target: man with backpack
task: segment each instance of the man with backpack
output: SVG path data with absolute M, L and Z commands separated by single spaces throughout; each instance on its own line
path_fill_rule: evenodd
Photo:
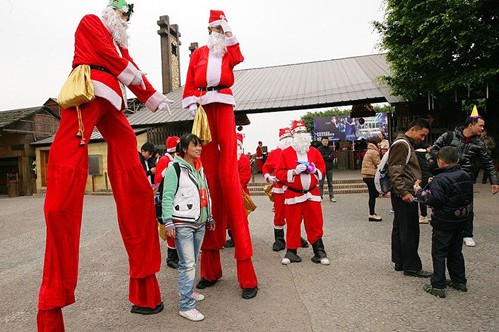
M 485 122 L 483 118 L 479 116 L 476 107 L 469 118 L 465 121 L 464 126 L 456 127 L 454 131 L 449 131 L 442 134 L 435 142 L 432 149 L 432 155 L 436 155 L 443 146 L 451 146 L 457 149 L 459 157 L 459 163 L 462 169 L 466 172 L 473 178 L 473 166 L 475 161 L 479 160 L 486 174 L 488 174 L 492 186 L 491 188 L 493 195 L 499 191 L 499 184 L 496 170 L 491 157 L 487 152 L 485 145 L 480 136 L 484 128 Z M 471 247 L 477 246 L 473 238 L 473 226 L 474 214 L 472 201 L 471 206 L 471 211 L 468 217 L 463 239 L 466 246 Z
M 392 260 L 395 264 L 395 271 L 404 271 L 404 275 L 418 277 L 429 277 L 433 274 L 423 270 L 421 260 L 418 254 L 419 238 L 420 233 L 418 215 L 418 204 L 414 200 L 415 193 L 413 187 L 416 180 L 421 180 L 422 176 L 421 171 L 415 151 L 414 146 L 425 138 L 429 133 L 430 125 L 426 119 L 416 119 L 410 123 L 408 131 L 403 134 L 399 134 L 389 150 L 388 163 L 388 170 L 392 186 L 391 193 L 391 199 L 394 215 L 391 244 Z M 404 140 L 404 142 L 397 144 L 397 140 Z M 406 158 L 410 153 L 410 158 Z

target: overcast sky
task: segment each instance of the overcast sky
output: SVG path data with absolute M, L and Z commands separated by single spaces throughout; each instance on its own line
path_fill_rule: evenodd
M 178 24 L 181 35 L 181 78 L 184 85 L 189 58 L 189 46 L 192 41 L 204 45 L 208 36 L 206 28 L 210 9 L 223 9 L 240 44 L 246 60 L 235 69 L 244 69 L 333 59 L 378 53 L 379 36 L 373 29 L 371 21 L 383 19 L 384 9 L 383 0 L 313 0 L 309 1 L 289 0 L 216 1 L 200 0 L 180 0 L 176 1 L 156 0 L 131 0 L 135 10 L 129 29 L 130 39 L 129 47 L 131 55 L 156 89 L 161 90 L 161 75 L 160 42 L 157 21 L 161 15 L 168 15 L 172 24 Z M 74 40 L 74 30 L 83 15 L 90 13 L 100 15 L 108 0 L 89 0 L 73 1 L 53 0 L 40 2 L 31 0 L 0 0 L 0 74 L 0 111 L 41 105 L 50 97 L 57 97 L 60 88 L 71 68 Z M 272 150 L 277 142 L 278 128 L 286 126 L 307 111 L 292 112 L 272 113 L 271 122 L 268 115 L 249 115 L 252 125 L 244 127 L 246 151 L 254 152 L 259 139 Z

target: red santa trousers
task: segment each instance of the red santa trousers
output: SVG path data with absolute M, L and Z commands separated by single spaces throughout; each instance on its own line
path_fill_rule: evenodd
M 317 202 L 308 200 L 301 203 L 293 204 L 285 204 L 285 213 L 287 226 L 286 239 L 286 245 L 288 249 L 296 249 L 301 247 L 301 221 L 303 216 L 305 231 L 307 235 L 307 239 L 310 243 L 314 243 L 323 236 L 323 217 L 320 202 Z
M 285 208 L 284 203 L 285 199 L 284 194 L 274 193 L 273 192 L 274 206 L 274 227 L 281 230 L 286 223 L 285 216 Z
M 231 220 L 230 225 L 235 245 L 235 258 L 237 262 L 238 281 L 241 288 L 251 288 L 256 287 L 258 283 L 251 258 L 252 254 L 252 246 L 248 222 L 242 198 L 240 181 L 238 172 L 237 149 L 233 106 L 219 103 L 203 105 L 207 115 L 212 137 L 212 142 L 203 147 L 202 161 L 209 187 L 212 201 L 212 212 L 217 227 L 214 231 L 207 231 L 203 241 L 200 268 L 201 277 L 211 281 L 221 278 L 222 274 L 219 250 L 224 246 L 226 239 L 227 218 Z
M 138 158 L 136 137 L 124 114 L 116 110 L 107 100 L 98 97 L 93 101 L 82 106 L 81 110 L 86 142 L 89 142 L 92 131 L 96 125 L 108 145 L 108 171 L 117 208 L 118 224 L 129 259 L 130 286 L 129 298 L 132 303 L 139 306 L 154 308 L 161 302 L 159 287 L 155 275 L 159 270 L 161 261 L 152 191 Z M 46 197 L 44 209 L 47 229 L 44 268 L 38 307 L 40 311 L 38 317 L 39 329 L 43 329 L 55 317 L 60 317 L 58 324 L 63 324 L 59 308 L 74 303 L 75 299 L 74 292 L 77 283 L 79 256 L 80 233 L 83 205 L 83 199 L 88 173 L 88 145 L 80 146 L 80 139 L 75 135 L 78 128 L 77 111 L 63 109 L 59 128 L 49 154 Z M 139 216 L 136 211 L 141 211 Z

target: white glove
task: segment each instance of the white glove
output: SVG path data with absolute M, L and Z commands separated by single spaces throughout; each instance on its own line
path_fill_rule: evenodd
M 221 26 L 224 32 L 224 33 L 231 32 L 232 32 L 232 30 L 227 21 L 228 20 L 222 19 L 221 22 Z
M 300 164 L 296 166 L 295 170 L 294 170 L 297 175 L 301 174 L 303 172 L 307 169 L 307 166 L 304 164 Z
M 278 182 L 278 179 L 274 176 L 269 176 L 267 180 L 268 182 L 273 183 Z
M 190 116 L 194 118 L 197 110 L 198 108 L 196 104 L 191 104 L 189 107 L 188 111 L 189 111 Z
M 171 112 L 169 105 L 169 103 L 173 103 L 173 101 L 167 98 L 165 98 L 165 100 L 161 103 L 159 105 L 157 110 L 161 112 L 167 111 L 170 116 L 172 115 Z
M 135 76 L 131 83 L 133 85 L 141 85 L 144 90 L 146 88 L 142 77 L 144 75 L 146 75 L 146 73 L 139 70 L 135 71 L 134 74 Z

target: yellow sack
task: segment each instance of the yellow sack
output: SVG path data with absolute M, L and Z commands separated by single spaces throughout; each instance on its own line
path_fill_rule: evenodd
M 211 131 L 210 130 L 207 116 L 204 108 L 200 105 L 196 113 L 192 129 L 192 133 L 199 137 L 202 141 L 202 145 L 206 145 L 212 141 Z
M 57 101 L 59 105 L 66 109 L 78 106 L 91 101 L 95 98 L 94 88 L 90 76 L 90 65 L 78 65 L 71 73 L 62 87 L 59 93 Z
M 165 226 L 159 223 L 158 224 L 158 233 L 160 238 L 164 241 L 168 240 L 167 239 L 167 237 L 166 233 Z
M 248 215 L 255 210 L 257 206 L 254 203 L 250 195 L 248 194 L 243 190 L 242 192 L 244 205 L 245 206 L 246 214 Z
M 270 201 L 272 202 L 274 201 L 272 189 L 273 188 L 273 184 L 271 182 L 263 187 L 263 189 L 266 195 L 268 196 Z

